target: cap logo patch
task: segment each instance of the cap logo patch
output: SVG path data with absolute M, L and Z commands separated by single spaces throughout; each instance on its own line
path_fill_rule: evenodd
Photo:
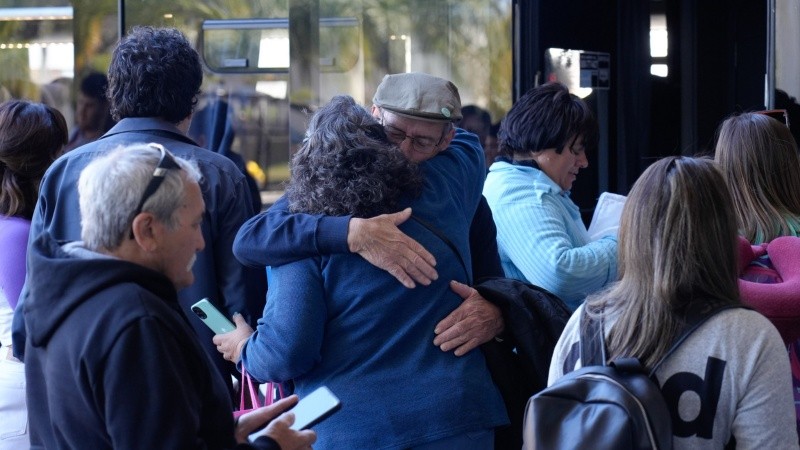
M 450 110 L 448 108 L 444 107 L 440 109 L 442 110 L 441 111 L 442 115 L 448 118 L 451 116 Z

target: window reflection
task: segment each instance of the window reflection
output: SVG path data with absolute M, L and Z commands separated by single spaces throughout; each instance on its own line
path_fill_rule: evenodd
M 219 0 L 39 0 L 36 8 L 0 8 L 0 100 L 11 96 L 53 102 L 73 125 L 76 82 L 91 71 L 106 72 L 109 57 L 120 33 L 118 7 L 122 4 L 125 30 L 135 25 L 175 26 L 197 45 L 207 68 L 198 110 L 224 102 L 225 120 L 231 131 L 227 150 L 243 157 L 247 166 L 259 170 L 262 189 L 279 189 L 288 175 L 288 161 L 295 146 L 301 141 L 309 111 L 338 94 L 349 94 L 367 106 L 384 74 L 419 70 L 451 79 L 460 89 L 463 105 L 472 104 L 489 111 L 493 124 L 500 120 L 512 104 L 511 0 L 257 0 L 242 2 Z M 312 9 L 319 21 L 318 39 L 300 43 L 289 41 L 289 7 L 300 5 Z M 304 69 L 315 72 L 299 74 L 290 51 L 320 56 Z M 205 23 L 237 21 L 240 28 L 203 29 Z M 298 45 L 318 46 L 307 52 Z M 306 85 L 296 80 L 311 80 Z

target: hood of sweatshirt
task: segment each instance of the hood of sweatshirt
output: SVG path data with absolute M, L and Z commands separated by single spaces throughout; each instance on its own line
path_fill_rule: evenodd
M 35 347 L 45 346 L 67 316 L 84 301 L 113 286 L 125 283 L 136 283 L 166 301 L 177 303 L 177 294 L 173 285 L 164 275 L 143 266 L 116 258 L 99 255 L 95 257 L 84 257 L 91 252 L 68 252 L 47 233 L 43 233 L 32 244 L 29 252 L 27 277 L 29 293 L 23 304 L 23 310 L 28 338 Z

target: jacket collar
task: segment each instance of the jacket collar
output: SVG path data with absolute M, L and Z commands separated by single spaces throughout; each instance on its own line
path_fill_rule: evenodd
M 115 135 L 123 133 L 134 132 L 148 134 L 172 139 L 196 146 L 200 146 L 196 142 L 187 136 L 182 132 L 173 124 L 162 119 L 146 117 L 138 117 L 134 118 L 125 118 L 120 121 L 99 139 L 103 139 Z

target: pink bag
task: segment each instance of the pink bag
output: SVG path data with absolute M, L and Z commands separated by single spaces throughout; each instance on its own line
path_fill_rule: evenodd
M 282 388 L 280 384 L 271 382 L 266 383 L 266 394 L 263 406 L 259 398 L 259 393 L 257 387 L 257 383 L 253 383 L 251 377 L 247 374 L 246 369 L 242 365 L 242 377 L 240 385 L 241 400 L 238 410 L 233 412 L 234 418 L 238 418 L 239 416 L 264 406 L 270 406 L 274 401 L 284 397 Z M 250 402 L 249 409 L 246 403 L 246 392 L 249 392 Z M 278 390 L 276 399 L 276 386 Z

